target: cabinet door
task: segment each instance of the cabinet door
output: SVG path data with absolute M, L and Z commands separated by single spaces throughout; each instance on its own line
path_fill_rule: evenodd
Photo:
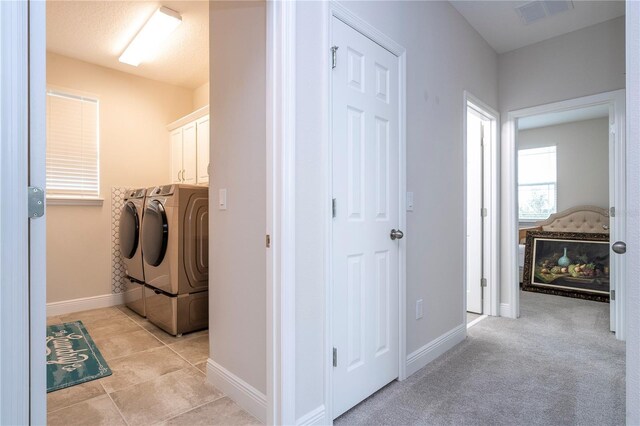
M 208 184 L 209 180 L 208 166 L 209 164 L 209 133 L 210 129 L 209 116 L 201 117 L 197 122 L 197 184 Z
M 196 172 L 197 164 L 196 159 L 197 155 L 196 148 L 196 123 L 194 122 L 184 126 L 183 128 L 183 171 L 182 175 L 183 179 L 183 183 L 190 184 L 196 184 Z
M 181 183 L 181 173 L 183 166 L 183 156 L 182 127 L 173 131 L 170 136 L 171 146 L 171 183 Z

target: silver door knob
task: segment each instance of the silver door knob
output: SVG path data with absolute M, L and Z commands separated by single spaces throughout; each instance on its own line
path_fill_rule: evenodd
M 390 236 L 391 240 L 402 239 L 404 235 L 402 231 L 400 230 L 392 229 L 390 233 Z
M 612 249 L 615 253 L 619 254 L 623 254 L 626 253 L 626 243 L 621 241 L 617 241 L 612 245 Z

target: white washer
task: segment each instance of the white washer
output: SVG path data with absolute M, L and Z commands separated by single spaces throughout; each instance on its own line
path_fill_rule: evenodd
M 149 320 L 166 331 L 175 335 L 208 327 L 208 188 L 194 185 L 166 185 L 148 189 L 147 193 L 142 230 L 142 248 L 146 287 L 145 292 L 146 315 Z
M 121 211 L 119 226 L 119 239 L 122 258 L 125 268 L 125 272 L 128 278 L 125 287 L 125 304 L 130 308 L 141 315 L 145 317 L 144 292 L 144 282 L 145 278 L 143 264 L 141 237 L 141 230 L 144 208 L 146 189 L 135 189 L 128 192 L 124 200 L 124 205 Z

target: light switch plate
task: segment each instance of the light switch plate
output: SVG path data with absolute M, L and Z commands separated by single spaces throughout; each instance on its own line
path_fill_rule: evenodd
M 413 211 L 414 209 L 414 193 L 412 192 L 407 192 L 406 197 L 406 207 L 407 211 Z
M 219 189 L 219 210 L 227 210 L 227 189 Z
M 423 308 L 423 299 L 418 299 L 416 302 L 416 320 L 423 318 L 423 313 L 424 315 Z

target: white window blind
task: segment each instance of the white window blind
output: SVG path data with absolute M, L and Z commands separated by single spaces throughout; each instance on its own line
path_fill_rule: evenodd
M 47 196 L 54 198 L 99 198 L 99 100 L 56 91 L 47 91 L 47 149 L 46 172 Z
M 520 221 L 535 221 L 548 218 L 550 214 L 555 213 L 557 209 L 557 173 L 556 146 L 549 146 L 539 148 L 518 150 L 518 181 L 519 215 Z

